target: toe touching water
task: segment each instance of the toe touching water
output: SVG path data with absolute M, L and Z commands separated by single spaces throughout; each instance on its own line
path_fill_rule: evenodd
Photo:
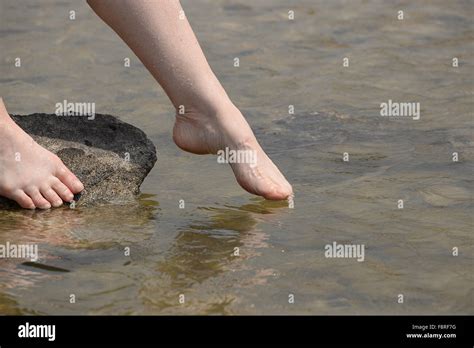
M 253 151 L 256 156 L 254 164 L 236 162 L 231 165 L 237 181 L 248 192 L 273 200 L 284 200 L 292 194 L 292 187 L 260 146 L 247 122 L 240 111 L 233 105 L 217 78 L 212 71 L 186 18 L 180 18 L 179 13 L 183 10 L 178 0 L 169 1 L 141 2 L 126 0 L 120 2 L 88 0 L 89 4 L 100 17 L 126 42 L 164 89 L 177 110 L 177 118 L 173 131 L 173 139 L 180 148 L 193 154 L 215 154 L 226 147 L 234 151 Z M 4 170 L 0 183 L 0 194 L 17 202 L 21 207 L 29 209 L 57 207 L 73 199 L 73 195 L 80 192 L 84 189 L 83 185 L 58 157 L 38 145 L 10 119 L 3 103 L 0 107 L 0 125 L 3 129 L 2 140 L 6 143 L 2 148 L 2 166 Z M 17 153 L 24 156 L 21 161 L 14 158 Z M 13 149 L 7 149 L 7 142 Z
M 280 200 L 288 198 L 292 193 L 292 187 L 260 146 L 247 122 L 240 111 L 233 104 L 209 65 L 194 33 L 185 16 L 178 16 L 182 9 L 178 1 L 159 1 L 151 2 L 123 1 L 119 3 L 113 2 L 89 0 L 89 4 L 96 12 L 129 46 L 145 65 L 166 92 L 176 109 L 176 120 L 173 131 L 173 138 L 178 147 L 188 152 L 196 154 L 214 154 L 223 149 L 255 151 L 256 155 L 256 166 L 251 166 L 247 163 L 235 163 L 231 165 L 238 183 L 249 192 L 267 199 Z
M 243 160 L 230 163 L 238 183 L 248 192 L 273 200 L 280 200 L 288 198 L 292 193 L 292 187 L 267 155 L 259 144 L 246 120 L 235 106 L 232 105 L 216 113 L 209 112 L 205 114 L 198 112 L 191 112 L 183 115 L 177 114 L 173 132 L 173 138 L 178 147 L 188 152 L 196 154 L 216 154 L 221 150 L 227 149 L 231 151 L 246 151 L 256 154 L 251 162 Z

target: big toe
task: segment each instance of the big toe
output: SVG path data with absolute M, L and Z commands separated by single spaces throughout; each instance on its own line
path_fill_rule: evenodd
M 62 164 L 58 166 L 58 168 L 56 172 L 56 177 L 62 182 L 70 189 L 72 193 L 78 193 L 84 190 L 84 187 L 82 183 L 65 165 L 61 163 Z
M 293 195 L 293 190 L 291 185 L 286 179 L 280 171 L 275 167 L 275 171 L 271 172 L 272 175 L 267 175 L 267 180 L 263 181 L 262 190 L 262 196 L 267 199 L 274 200 L 284 200 L 288 198 Z
M 289 185 L 280 185 L 276 186 L 269 190 L 266 190 L 262 192 L 262 196 L 266 199 L 273 200 L 284 200 L 291 196 L 293 193 L 291 186 L 291 185 L 287 184 Z

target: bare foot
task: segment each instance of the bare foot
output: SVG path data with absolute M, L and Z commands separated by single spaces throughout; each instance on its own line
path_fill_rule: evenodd
M 48 151 L 39 145 L 14 122 L 10 119 L 0 100 L 0 124 L 0 195 L 16 201 L 21 207 L 29 209 L 39 208 L 44 209 L 61 206 L 64 201 L 69 202 L 73 200 L 73 194 L 81 192 L 84 188 L 82 184 L 73 173 L 68 170 L 59 157 Z
M 256 163 L 230 163 L 237 181 L 248 192 L 273 200 L 279 200 L 286 199 L 292 195 L 292 187 L 264 151 L 258 143 L 249 125 L 241 113 L 235 106 L 231 105 L 223 110 L 206 114 L 196 111 L 189 111 L 182 115 L 177 114 L 173 132 L 173 138 L 178 147 L 188 152 L 196 154 L 217 154 L 219 150 L 225 150 L 225 148 L 236 151 L 242 150 L 255 152 L 256 156 Z

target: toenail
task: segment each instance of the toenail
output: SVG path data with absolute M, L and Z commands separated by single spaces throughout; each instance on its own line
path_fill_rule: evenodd
M 82 192 L 80 193 L 74 194 L 73 198 L 72 200 L 76 201 L 80 201 L 79 200 L 82 196 Z

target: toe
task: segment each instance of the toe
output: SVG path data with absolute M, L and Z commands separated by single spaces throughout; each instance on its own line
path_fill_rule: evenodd
M 10 198 L 16 201 L 22 208 L 29 209 L 35 209 L 35 205 L 30 197 L 22 190 L 17 190 L 12 194 Z
M 284 184 L 283 192 L 286 196 L 286 198 L 291 197 L 289 196 L 294 196 L 293 187 L 292 189 L 291 183 L 290 185 L 287 181 L 285 185 Z
M 283 200 L 287 199 L 291 196 L 293 195 L 292 186 L 288 183 L 285 184 L 281 183 L 279 184 L 275 184 L 270 186 L 271 187 L 266 187 L 267 189 L 268 190 L 262 190 L 262 195 L 265 199 L 274 200 Z
M 287 191 L 274 190 L 274 191 L 263 193 L 262 195 L 265 199 L 272 200 L 284 200 L 288 198 L 289 196 L 290 195 L 285 192 Z
M 287 199 L 294 194 L 291 186 L 289 183 L 286 183 L 278 188 L 277 192 L 278 192 L 279 199 Z
M 29 188 L 25 190 L 25 192 L 31 199 L 37 208 L 43 209 L 47 209 L 51 208 L 51 204 L 41 195 L 40 191 L 36 188 Z
M 67 186 L 72 193 L 77 193 L 81 192 L 84 188 L 84 187 L 80 180 L 65 166 L 61 163 L 58 168 L 56 172 L 56 176 L 61 182 Z
M 56 177 L 52 184 L 52 188 L 61 199 L 66 202 L 70 202 L 73 200 L 74 196 L 70 189 L 57 178 Z
M 55 191 L 50 187 L 45 187 L 47 188 L 42 188 L 40 191 L 43 197 L 50 202 L 50 204 L 54 207 L 58 207 L 62 205 L 63 203 L 63 201 Z

